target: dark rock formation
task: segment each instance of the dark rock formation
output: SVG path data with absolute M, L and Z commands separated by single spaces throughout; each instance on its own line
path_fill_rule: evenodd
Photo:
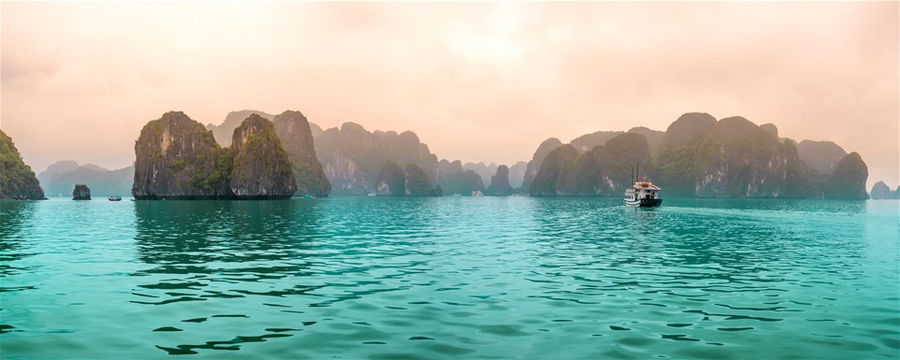
M 405 187 L 406 181 L 405 174 L 401 168 L 397 164 L 392 161 L 385 161 L 379 171 L 376 182 L 376 194 L 380 196 L 402 196 L 406 195 L 406 191 Z
M 223 122 L 219 126 L 209 125 L 206 127 L 212 131 L 216 141 L 223 147 L 231 146 L 233 137 L 234 130 L 247 118 L 251 115 L 255 114 L 272 121 L 274 115 L 257 110 L 241 110 L 239 111 L 232 111 L 227 114 Z
M 509 177 L 509 168 L 505 165 L 501 165 L 497 167 L 496 174 L 492 178 L 489 186 L 486 192 L 487 195 L 504 196 L 508 196 L 513 194 L 514 190 L 510 184 Z
M 825 199 L 867 199 L 868 195 L 865 190 L 865 186 L 868 175 L 867 167 L 858 153 L 852 152 L 839 161 L 835 168 L 822 187 Z
M 619 196 L 632 181 L 631 169 L 640 163 L 649 172 L 651 158 L 648 144 L 645 137 L 638 133 L 623 133 L 581 155 L 571 146 L 563 146 L 552 152 L 545 160 L 530 190 L 530 194 L 539 196 L 554 195 L 603 196 Z
M 72 192 L 73 200 L 91 200 L 91 191 L 86 184 L 75 184 Z
M 452 162 L 442 159 L 439 163 L 438 172 L 439 184 L 444 194 L 451 195 L 458 195 L 469 196 L 475 191 L 479 191 L 484 192 L 485 190 L 481 177 L 473 171 L 463 169 L 461 162 L 457 160 Z
M 478 174 L 482 179 L 483 183 L 488 184 L 490 181 L 492 176 L 496 173 L 497 167 L 496 163 L 486 164 L 482 162 L 476 163 L 467 163 L 463 164 L 463 170 L 471 170 Z
M 751 122 L 741 117 L 732 117 L 720 120 L 697 146 L 693 167 L 695 171 L 695 195 L 703 197 L 784 197 L 789 163 L 795 156 L 789 153 L 787 148 L 780 146 L 778 139 Z
M 573 186 L 572 181 L 579 155 L 579 151 L 571 144 L 566 144 L 551 151 L 543 160 L 540 167 L 529 188 L 529 193 L 533 196 L 574 195 L 568 192 Z
M 611 139 L 624 133 L 621 131 L 598 131 L 593 133 L 580 136 L 572 140 L 570 143 L 574 147 L 581 153 L 589 151 L 595 147 L 603 145 Z
M 144 127 L 135 145 L 136 158 L 132 193 L 135 199 L 203 199 L 230 198 L 232 194 L 228 184 L 231 173 L 232 159 L 231 152 L 223 149 L 217 144 L 211 132 L 183 113 L 174 111 L 166 113 L 159 119 L 148 122 Z
M 759 128 L 772 136 L 776 138 L 778 138 L 778 130 L 777 128 L 774 124 L 768 123 L 760 125 L 759 124 Z
M 845 150 L 836 144 L 830 141 L 817 141 L 803 140 L 797 146 L 799 156 L 802 161 L 811 168 L 821 174 L 826 175 L 831 174 L 837 165 L 847 154 Z
M 545 158 L 550 152 L 563 145 L 557 138 L 549 138 L 541 143 L 536 150 L 532 158 L 528 163 L 526 167 L 526 171 L 523 177 L 521 188 L 528 192 L 532 181 L 537 174 Z
M 273 118 L 274 129 L 292 164 L 298 194 L 304 195 L 327 196 L 331 190 L 331 186 L 317 157 L 311 127 L 305 116 L 298 111 L 286 111 Z
M 93 193 L 103 195 L 118 195 L 130 193 L 133 184 L 134 170 L 133 166 L 115 170 L 110 170 L 91 164 L 80 165 L 74 161 L 68 160 L 54 163 L 37 176 L 47 195 L 52 196 L 65 196 L 71 189 L 73 185 L 78 183 L 91 184 Z
M 275 132 L 272 122 L 256 114 L 252 114 L 244 120 L 240 126 L 235 129 L 232 140 L 233 164 L 232 173 L 229 183 L 230 189 L 234 197 L 240 199 L 269 199 L 288 198 L 294 195 L 297 188 L 291 163 L 288 156 Z
M 45 198 L 39 182 L 31 168 L 25 164 L 18 150 L 10 137 L 0 130 L 0 199 L 40 200 Z
M 652 158 L 656 159 L 658 156 L 661 147 L 665 137 L 666 133 L 662 131 L 654 130 L 641 126 L 639 127 L 635 127 L 629 130 L 628 129 L 628 133 L 636 133 L 644 136 L 647 142 L 649 151 Z
M 405 166 L 405 194 L 409 196 L 426 196 L 435 195 L 436 191 L 431 185 L 424 171 L 420 167 L 415 164 L 410 163 Z
M 332 128 L 325 131 L 314 140 L 318 158 L 331 185 L 333 194 L 352 195 L 364 195 L 371 192 L 376 192 L 374 186 L 378 183 L 377 179 L 380 169 L 386 161 L 402 164 L 413 163 L 420 167 L 431 182 L 437 178 L 438 158 L 430 152 L 428 146 L 422 143 L 414 132 L 407 131 L 399 133 L 392 131 L 368 131 L 358 124 L 348 122 L 343 124 L 340 129 Z
M 523 161 L 520 161 L 509 167 L 509 181 L 511 186 L 515 189 L 519 189 L 522 185 L 524 180 L 524 176 L 526 172 L 528 163 Z
M 695 113 L 686 113 L 682 115 L 668 127 L 661 146 L 661 150 L 668 149 L 675 149 L 682 146 L 692 146 L 698 143 L 705 137 L 707 133 L 716 123 L 716 119 L 707 113 Z
M 871 199 L 896 199 L 900 198 L 900 192 L 896 191 L 892 191 L 883 181 L 879 181 L 874 184 L 871 190 L 870 195 Z M 897 188 L 900 190 L 900 187 Z
M 867 175 L 866 165 L 859 156 L 842 156 L 844 150 L 832 143 L 804 141 L 799 145 L 792 140 L 778 137 L 778 128 L 771 124 L 759 126 L 741 117 L 726 118 L 719 121 L 706 113 L 685 113 L 670 125 L 664 134 L 641 127 L 631 129 L 627 134 L 634 137 L 606 138 L 615 132 L 602 131 L 580 137 L 568 148 L 558 147 L 559 151 L 542 159 L 547 166 L 541 165 L 528 191 L 533 195 L 619 196 L 630 181 L 631 167 L 640 162 L 641 175 L 651 178 L 665 190 L 665 196 L 810 198 L 814 197 L 857 199 L 865 197 L 864 185 Z M 587 144 L 600 144 L 583 153 Z M 843 158 L 839 167 L 836 158 Z

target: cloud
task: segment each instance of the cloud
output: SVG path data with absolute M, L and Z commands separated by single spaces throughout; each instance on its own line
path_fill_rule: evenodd
M 897 183 L 898 143 L 898 3 L 442 3 L 2 3 L 2 127 L 16 139 L 28 161 L 40 169 L 53 161 L 68 158 L 119 167 L 133 160 L 132 143 L 143 124 L 170 109 L 182 110 L 203 123 L 218 123 L 231 109 L 256 108 L 272 112 L 295 108 L 326 128 L 351 120 L 373 129 L 414 130 L 441 158 L 510 163 L 529 158 L 540 140 L 553 136 L 566 140 L 590 131 L 626 129 L 640 125 L 662 130 L 682 112 L 707 111 L 718 117 L 741 115 L 757 123 L 776 123 L 784 137 L 834 140 L 851 151 L 859 151 L 870 166 L 871 179 Z

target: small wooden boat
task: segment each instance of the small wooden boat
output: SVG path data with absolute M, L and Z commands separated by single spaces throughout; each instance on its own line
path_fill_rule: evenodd
M 122 197 L 117 195 L 112 195 L 114 196 L 109 196 L 108 199 L 110 201 L 121 201 L 122 199 Z

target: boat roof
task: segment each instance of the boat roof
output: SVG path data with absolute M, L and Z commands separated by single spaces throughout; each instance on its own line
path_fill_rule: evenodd
M 640 181 L 642 182 L 635 182 L 633 186 L 636 189 L 640 188 L 645 189 L 657 191 L 661 190 L 660 188 L 654 185 L 650 182 L 644 181 Z

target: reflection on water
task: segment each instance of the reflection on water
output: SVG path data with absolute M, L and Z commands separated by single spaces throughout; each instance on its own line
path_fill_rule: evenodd
M 19 260 L 26 256 L 30 255 L 27 250 L 28 242 L 27 242 L 29 231 L 22 228 L 23 224 L 27 224 L 34 213 L 35 205 L 34 201 L 0 201 L 0 276 L 14 275 L 15 273 L 24 269 L 12 265 L 13 261 Z M 5 291 L 3 286 L 0 284 L 0 292 Z
M 755 200 L 667 200 L 666 206 L 653 210 L 624 208 L 618 200 L 563 198 L 445 198 L 344 198 L 274 201 L 223 201 L 51 202 L 0 204 L 3 268 L 2 347 L 11 358 L 142 358 L 175 355 L 204 356 L 239 355 L 249 358 L 543 358 L 552 353 L 554 358 L 895 358 L 899 349 L 897 203 Z

